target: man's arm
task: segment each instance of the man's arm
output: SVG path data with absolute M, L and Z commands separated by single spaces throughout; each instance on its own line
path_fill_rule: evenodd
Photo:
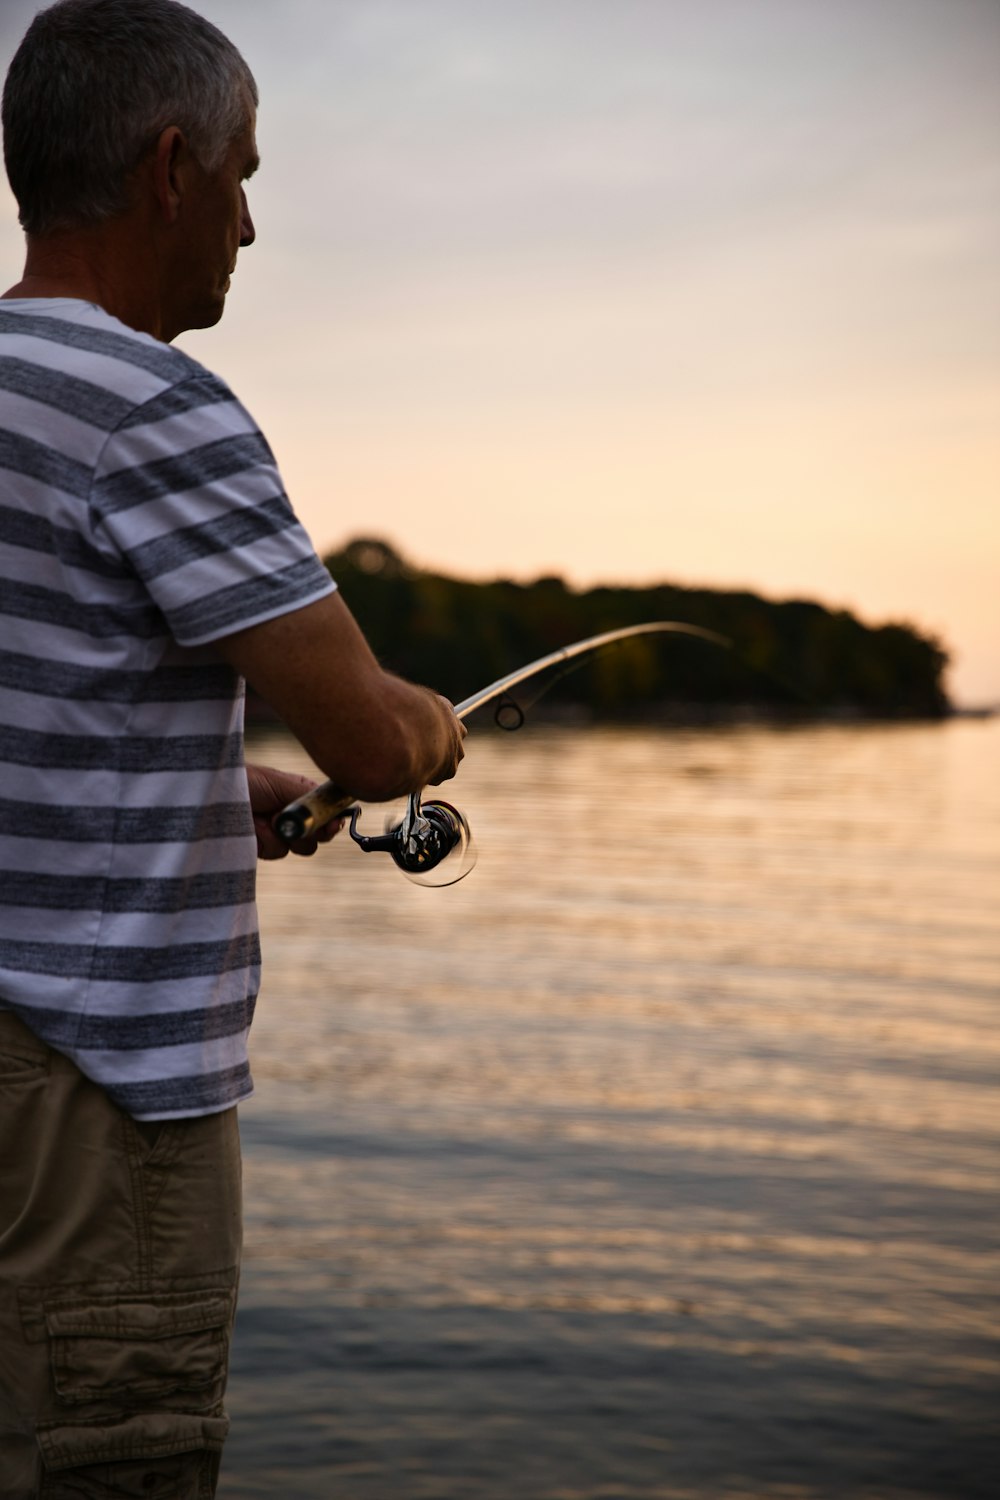
M 346 792 L 367 801 L 385 801 L 453 777 L 463 754 L 464 725 L 456 719 L 450 705 L 435 693 L 387 673 L 381 667 L 338 592 L 300 609 L 218 640 L 215 648 L 280 715 L 325 775 Z

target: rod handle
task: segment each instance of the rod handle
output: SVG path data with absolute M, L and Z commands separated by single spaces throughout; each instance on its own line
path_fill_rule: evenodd
M 321 828 L 333 818 L 343 813 L 357 802 L 357 797 L 345 792 L 328 780 L 288 805 L 275 816 L 272 827 L 282 840 L 290 844 Z

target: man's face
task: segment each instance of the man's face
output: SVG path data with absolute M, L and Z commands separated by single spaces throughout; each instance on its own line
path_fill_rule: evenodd
M 243 185 L 258 165 L 254 119 L 251 115 L 244 130 L 231 142 L 221 165 L 214 172 L 206 172 L 196 161 L 191 164 L 188 193 L 182 218 L 183 250 L 176 291 L 176 331 L 213 326 L 221 319 L 239 248 L 253 243 L 255 233 Z

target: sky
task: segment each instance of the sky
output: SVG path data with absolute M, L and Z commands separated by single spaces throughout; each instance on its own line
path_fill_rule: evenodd
M 196 7 L 233 37 L 259 80 L 261 170 L 249 185 L 258 241 L 241 253 L 223 324 L 178 342 L 229 381 L 270 439 L 296 509 L 322 553 L 359 534 L 385 537 L 414 563 L 470 577 L 561 575 L 571 584 L 677 582 L 817 599 L 873 622 L 902 619 L 942 638 L 954 654 L 949 686 L 960 704 L 1000 703 L 1000 12 L 998 0 L 256 0 L 200 0 Z M 7 185 L 0 188 L 0 250 L 10 283 L 21 273 L 21 238 Z M 0 45 L 3 68 L 37 7 L 33 0 L 2 0 Z

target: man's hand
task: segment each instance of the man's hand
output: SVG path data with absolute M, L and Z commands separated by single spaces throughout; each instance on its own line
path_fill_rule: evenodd
M 435 773 L 429 776 L 427 784 L 437 786 L 454 777 L 465 752 L 463 743 L 468 733 L 466 725 L 455 717 L 453 703 L 432 690 L 427 690 L 443 711 L 447 747 L 441 764 Z
M 344 819 L 336 818 L 309 835 L 289 845 L 279 838 L 270 825 L 274 816 L 291 802 L 314 789 L 317 783 L 311 778 L 266 767 L 247 765 L 247 773 L 250 801 L 260 860 L 271 860 L 283 858 L 290 852 L 307 856 L 315 853 L 319 843 L 329 842 L 343 826 Z

